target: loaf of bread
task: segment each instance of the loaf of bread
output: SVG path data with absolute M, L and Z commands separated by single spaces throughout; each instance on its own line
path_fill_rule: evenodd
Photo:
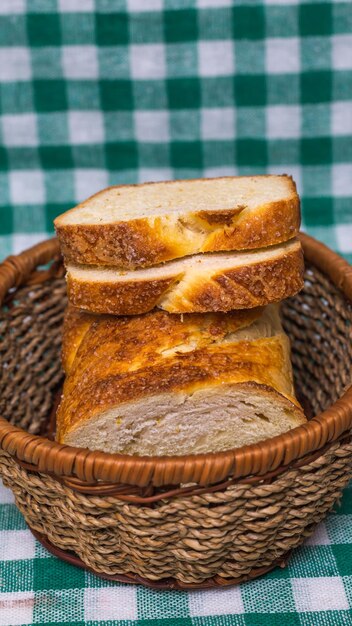
M 167 261 L 204 252 L 213 252 L 258 249 L 284 242 L 297 235 L 300 223 L 300 206 L 295 184 L 290 176 L 274 176 L 227 177 L 212 179 L 186 180 L 113 187 L 101 191 L 73 209 L 57 217 L 54 223 L 66 262 L 72 264 L 112 266 L 129 270 L 152 266 Z
M 157 307 L 172 313 L 223 311 L 261 306 L 284 299 L 297 293 L 303 287 L 303 256 L 300 242 L 296 239 L 283 244 L 257 251 L 230 253 L 220 253 L 196 255 L 154 267 L 131 271 L 123 271 L 112 268 L 98 268 L 87 266 L 77 266 L 69 264 L 67 268 L 67 280 L 69 301 L 75 306 L 91 312 L 119 315 L 133 315 L 147 312 Z
M 98 450 L 139 455 L 176 455 L 224 450 L 259 441 L 282 433 L 305 422 L 304 414 L 294 395 L 289 342 L 281 327 L 277 304 L 265 308 L 220 313 L 177 315 L 159 311 L 131 317 L 94 316 L 70 307 L 66 316 L 63 334 L 63 364 L 67 375 L 57 416 L 57 438 L 61 443 Z

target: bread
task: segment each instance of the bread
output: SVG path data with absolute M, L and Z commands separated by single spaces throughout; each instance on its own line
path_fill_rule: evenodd
M 84 266 L 67 265 L 67 280 L 69 300 L 73 305 L 94 313 L 105 313 L 119 315 L 132 315 L 148 312 L 156 306 L 171 313 L 222 311 L 260 306 L 292 296 L 303 287 L 303 258 L 301 246 L 297 239 L 280 245 L 259 251 L 194 255 L 178 261 L 172 261 L 156 267 L 125 272 L 112 268 L 99 268 Z
M 71 309 L 66 318 L 64 330 L 64 360 L 67 376 L 57 416 L 57 439 L 64 444 L 119 453 L 145 455 L 175 455 L 223 450 L 244 445 L 277 435 L 305 422 L 303 411 L 294 396 L 288 339 L 282 330 L 277 305 L 263 309 L 207 314 L 173 315 L 160 311 L 132 317 L 92 316 Z
M 206 252 L 211 252 L 255 249 L 277 244 L 289 240 L 297 234 L 300 223 L 300 205 L 295 185 L 290 176 L 266 176 L 230 177 L 176 181 L 112 187 L 98 193 L 71 210 L 57 217 L 54 223 L 66 262 L 77 264 L 115 266 L 121 269 L 132 269 L 151 266 L 185 256 Z

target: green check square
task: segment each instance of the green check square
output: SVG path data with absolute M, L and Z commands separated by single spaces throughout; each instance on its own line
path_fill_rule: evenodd
M 0 168 L 2 171 L 6 171 L 8 168 L 9 158 L 8 149 L 0 145 Z
M 307 165 L 302 168 L 302 189 L 304 197 L 331 197 L 331 189 L 332 185 L 331 180 L 331 168 L 327 163 L 326 165 L 317 165 L 313 166 Z
M 35 559 L 33 570 L 33 587 L 35 591 L 40 591 L 50 589 L 75 589 L 84 587 L 85 575 L 84 570 L 73 566 L 60 559 L 55 558 L 39 558 Z
M 266 165 L 268 161 L 267 144 L 265 140 L 246 138 L 248 139 L 238 139 L 236 142 L 236 164 L 239 166 L 257 166 L 262 167 Z
M 105 146 L 98 144 L 90 144 L 88 145 L 77 145 L 72 147 L 73 160 L 75 167 L 80 168 L 105 169 Z
M 332 18 L 331 31 L 335 34 L 350 34 L 352 31 L 352 12 L 350 7 L 350 3 L 336 2 L 332 2 Z
M 300 103 L 300 76 L 297 74 L 268 74 L 266 77 L 267 101 L 267 105 L 290 105 Z
M 332 73 L 326 69 L 321 71 L 315 71 L 303 72 L 300 77 L 301 89 L 301 102 L 304 104 L 324 102 L 329 102 L 332 98 Z
M 0 506 L 0 526 L 1 530 L 26 530 L 27 528 L 24 518 L 17 508 L 14 504 L 4 504 Z
M 138 153 L 137 144 L 133 142 L 124 142 L 112 142 L 105 145 L 106 166 L 110 170 L 114 170 L 135 169 L 138 165 Z
M 266 104 L 266 79 L 264 75 L 260 74 L 258 75 L 236 75 L 234 78 L 234 95 L 237 106 L 262 106 Z
M 143 168 L 149 168 L 151 162 L 157 168 L 163 168 L 168 167 L 170 159 L 170 147 L 168 143 L 160 143 L 155 142 L 151 143 L 139 143 L 138 148 L 139 166 Z
M 141 44 L 161 42 L 163 41 L 163 26 L 162 13 L 155 11 L 140 13 L 138 12 L 130 13 L 130 23 L 129 27 L 130 39 L 130 43 L 135 44 Z
M 306 227 L 318 225 L 325 226 L 330 226 L 334 224 L 334 205 L 332 197 L 322 197 L 314 198 L 306 197 L 304 202 L 303 219 Z
M 276 5 L 267 4 L 265 9 L 266 13 L 266 37 L 270 38 L 273 37 L 279 37 L 284 38 L 297 36 L 298 32 L 298 8 L 296 4 L 289 4 L 281 2 L 280 4 Z
M 7 235 L 13 233 L 13 210 L 12 206 L 4 205 L 0 205 L 0 235 Z
M 72 152 L 72 148 L 69 146 L 40 146 L 38 149 L 40 161 L 42 166 L 44 170 L 48 169 L 68 169 L 72 168 L 74 164 Z
M 203 107 L 213 108 L 215 102 L 217 107 L 226 106 L 233 106 L 234 98 L 234 94 L 233 77 L 229 76 L 219 76 L 215 77 L 201 78 L 201 98 Z
M 61 79 L 63 74 L 61 56 L 58 52 L 58 47 L 33 47 L 31 50 L 31 62 L 33 77 L 48 80 L 57 79 Z
M 24 169 L 28 169 L 28 164 L 30 163 L 32 168 L 37 168 L 40 164 L 39 160 L 38 149 L 30 147 L 26 147 L 18 148 L 12 147 L 8 149 L 7 153 L 8 161 L 8 165 L 10 170 Z
M 321 137 L 315 138 L 302 138 L 301 143 L 300 162 L 304 165 L 312 165 L 330 163 L 332 158 L 332 141 L 330 137 Z
M 95 45 L 96 42 L 95 37 L 95 20 L 93 14 L 79 12 L 79 23 L 78 21 L 78 13 L 60 12 L 61 24 L 61 31 L 62 43 L 65 45 Z
M 220 6 L 216 8 L 205 8 L 198 12 L 198 19 L 199 39 L 204 41 L 209 40 L 232 40 L 232 13 L 230 7 L 222 7 Z
M 99 84 L 101 97 L 101 106 L 104 111 L 125 110 L 133 110 L 133 95 L 132 84 L 130 80 L 116 80 L 112 81 L 106 80 L 101 80 Z
M 197 44 L 194 42 L 184 42 L 186 43 L 168 44 L 166 47 L 166 59 L 168 71 L 168 77 L 171 78 L 178 77 L 197 76 L 197 65 L 198 61 Z
M 126 44 L 129 42 L 129 25 L 127 12 L 119 12 L 101 13 L 97 12 L 95 15 L 95 28 L 96 46 L 108 46 Z
M 4 82 L 1 84 L 0 97 L 0 110 L 2 114 L 10 112 L 13 114 L 17 114 L 29 112 L 32 112 L 34 107 L 33 100 L 33 84 L 28 82 L 22 82 L 8 83 Z
M 142 619 L 137 622 L 138 626 L 194 626 L 194 622 L 190 617 L 184 618 L 172 618 L 168 617 L 167 619 L 162 618 L 158 619 Z M 111 622 L 106 624 L 106 626 L 112 626 Z M 101 622 L 99 622 L 99 626 L 103 626 Z M 132 622 L 127 626 L 132 626 Z
M 62 80 L 49 80 L 33 79 L 34 100 L 35 108 L 39 114 L 41 112 L 60 111 L 67 109 L 66 86 L 65 82 Z
M 27 35 L 30 46 L 56 46 L 60 45 L 61 41 L 60 16 L 59 13 L 36 14 L 30 13 L 27 16 Z
M 199 111 L 191 109 L 193 110 L 176 110 L 170 111 L 169 118 L 170 135 L 173 141 L 200 140 L 200 115 Z
M 43 146 L 51 145 L 55 146 L 69 143 L 68 120 L 66 113 L 43 113 L 37 116 L 37 124 L 39 143 Z
M 171 142 L 170 147 L 170 158 L 171 166 L 175 168 L 202 168 L 202 144 L 196 141 L 192 142 L 188 142 Z
M 236 162 L 235 153 L 235 143 L 232 141 L 219 141 L 214 140 L 210 141 L 203 141 L 203 166 L 206 168 L 215 168 L 224 166 L 234 167 Z
M 299 20 L 300 32 L 303 37 L 325 35 L 330 35 L 332 31 L 331 27 L 332 25 L 332 8 L 330 3 L 319 3 L 316 2 L 312 3 L 302 3 L 299 7 Z
M 14 593 L 24 591 L 29 591 L 33 589 L 33 566 L 34 560 L 30 559 L 22 559 L 24 560 L 0 561 L 0 592 L 6 591 L 8 593 Z
M 66 82 L 67 95 L 68 105 L 70 110 L 86 110 L 87 106 L 91 110 L 98 110 L 101 108 L 101 104 L 98 83 L 96 82 L 85 80 L 72 80 Z
M 233 32 L 235 39 L 239 40 L 244 39 L 242 40 L 260 39 L 264 38 L 265 32 L 265 11 L 263 6 L 247 6 L 242 4 L 233 7 L 233 14 L 232 18 L 233 28 Z
M 168 43 L 191 41 L 197 40 L 198 34 L 197 11 L 193 9 L 180 9 L 176 11 L 165 10 L 163 16 L 165 41 Z
M 17 45 L 26 45 L 26 27 L 25 16 L 19 15 L 14 18 L 14 16 L 9 14 L 10 15 L 0 15 L 0 22 L 1 46 L 13 46 L 15 41 Z
M 196 78 L 175 78 L 166 80 L 166 86 L 168 101 L 169 109 L 200 109 L 201 104 L 200 81 Z
M 251 74 L 264 75 L 265 71 L 265 46 L 264 41 L 236 41 L 235 46 L 235 55 L 236 73 L 241 74 Z
M 350 101 L 352 96 L 352 91 L 351 87 L 352 83 L 352 70 L 341 70 L 333 73 L 332 82 L 332 99 L 335 101 L 339 100 L 343 100 Z
M 270 612 L 270 614 L 254 613 L 246 614 L 245 619 L 245 626 L 301 626 L 300 616 L 296 613 L 279 613 L 277 614 Z
M 338 572 L 340 576 L 352 576 L 352 544 L 345 544 L 343 545 L 332 545 L 331 549 L 337 564 Z
M 134 108 L 136 110 L 146 110 L 167 109 L 167 97 L 165 83 L 163 80 L 139 80 L 133 82 Z
M 332 162 L 336 163 L 340 162 L 347 163 L 352 163 L 352 140 L 351 135 L 345 136 L 339 136 L 333 137 L 332 142 L 332 152 L 333 150 L 332 158 Z
M 73 200 L 74 196 L 73 194 L 70 201 L 65 203 L 55 202 L 50 202 L 45 205 L 45 230 L 50 234 L 54 232 L 53 220 L 59 215 L 63 213 L 72 208 L 77 203 Z

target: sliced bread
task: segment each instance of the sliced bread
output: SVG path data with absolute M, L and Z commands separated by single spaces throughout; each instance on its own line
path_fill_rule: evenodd
M 282 329 L 277 306 L 273 304 L 264 310 L 240 311 L 201 315 L 170 315 L 161 311 L 133 317 L 93 316 L 88 320 L 86 314 L 74 310 L 65 318 L 64 339 L 67 376 L 57 416 L 57 438 L 61 443 L 111 452 L 144 455 L 174 455 L 215 451 L 238 447 L 280 434 L 305 422 L 303 411 L 294 396 L 289 341 Z
M 76 264 L 111 265 L 124 269 L 146 267 L 188 255 L 209 252 L 255 249 L 277 244 L 288 240 L 297 234 L 300 223 L 300 206 L 295 184 L 290 176 L 266 176 L 228 177 L 212 179 L 197 179 L 112 187 L 98 193 L 71 210 L 57 217 L 54 222 L 64 256 L 67 262 Z
M 220 253 L 195 255 L 176 261 L 172 261 L 156 267 L 124 272 L 115 268 L 100 268 L 67 264 L 67 279 L 69 300 L 73 305 L 94 313 L 106 313 L 118 315 L 131 315 L 144 313 L 152 310 L 155 306 L 172 313 L 220 311 L 255 307 L 282 300 L 297 293 L 303 287 L 303 256 L 300 242 L 296 239 L 283 244 L 257 251 L 232 253 Z

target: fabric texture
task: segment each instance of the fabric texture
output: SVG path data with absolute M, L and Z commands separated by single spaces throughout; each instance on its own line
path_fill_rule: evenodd
M 286 172 L 293 175 L 302 197 L 303 228 L 352 260 L 352 10 L 350 2 L 281 0 L 55 0 L 0 0 L 0 257 L 19 251 L 53 233 L 52 221 L 55 216 L 107 185 L 189 177 Z M 143 588 L 105 582 L 49 555 L 32 537 L 8 490 L 0 489 L 0 626 L 67 624 L 97 626 L 167 625 L 180 626 L 346 626 L 352 624 L 352 487 L 346 490 L 341 507 L 329 516 L 305 546 L 294 552 L 289 567 L 233 589 L 201 592 L 154 592 Z

